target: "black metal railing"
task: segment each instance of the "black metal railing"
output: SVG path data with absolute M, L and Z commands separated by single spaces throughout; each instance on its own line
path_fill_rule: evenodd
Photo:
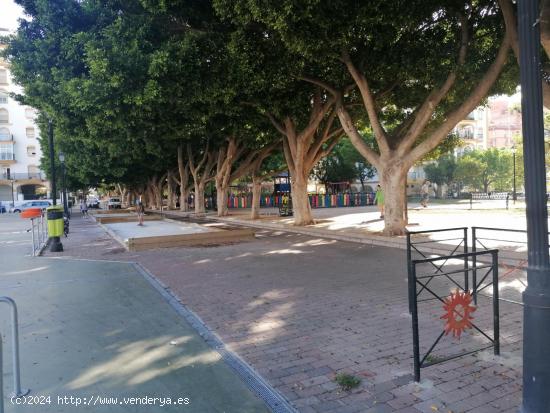
M 510 193 L 506 192 L 490 193 L 478 193 L 474 192 L 470 194 L 470 211 L 473 207 L 473 202 L 476 200 L 505 200 L 505 205 L 506 209 L 510 209 L 509 208 Z
M 527 230 L 474 226 L 471 227 L 472 235 L 471 241 L 472 247 L 472 252 L 476 252 L 479 250 L 486 251 L 494 247 L 487 244 L 494 242 L 498 243 L 500 247 L 507 244 L 511 246 L 527 246 Z M 501 275 L 501 279 L 513 273 L 517 270 L 526 270 L 527 260 L 527 256 L 523 259 L 518 260 L 517 264 L 506 268 L 505 273 Z M 517 304 L 524 305 L 521 301 L 509 299 L 503 299 L 503 300 Z M 473 291 L 475 303 L 477 303 L 477 296 L 480 291 Z M 521 234 L 523 239 L 513 238 L 512 234 Z M 477 255 L 472 258 L 473 267 L 476 267 Z M 477 280 L 477 271 L 473 271 L 473 280 Z
M 431 264 L 436 270 L 440 272 L 442 268 L 453 255 L 462 248 L 461 253 L 468 253 L 468 227 L 458 227 L 456 228 L 451 228 L 434 230 L 412 231 L 407 232 L 407 248 L 408 278 L 409 292 L 411 291 L 411 287 L 414 283 L 412 269 L 413 253 L 422 258 L 428 258 L 428 255 L 434 255 L 434 251 L 427 251 L 424 247 L 442 242 L 455 241 L 455 245 L 451 243 L 452 252 L 445 254 L 440 254 L 448 257 L 441 265 Z M 463 259 L 464 272 L 466 287 L 468 282 L 468 268 L 469 264 L 467 259 Z M 435 239 L 431 238 L 426 239 L 426 236 L 432 234 L 441 234 L 445 233 L 444 238 Z M 412 297 L 409 295 L 409 312 L 412 313 Z M 459 236 L 449 235 L 447 234 L 455 232 L 462 234 Z M 415 238 L 419 238 L 417 241 Z
M 493 347 L 495 356 L 500 353 L 499 327 L 498 255 L 498 250 L 488 250 L 484 251 L 412 260 L 410 265 L 412 281 L 409 285 L 410 306 L 412 311 L 413 349 L 414 378 L 416 382 L 420 381 L 420 369 L 424 368 Z M 448 318 L 441 332 L 421 357 L 419 318 L 419 303 L 435 300 L 442 303 L 446 314 L 439 319 Z M 493 280 L 482 288 L 486 288 L 491 284 L 493 289 L 492 304 L 492 313 L 493 334 L 484 331 L 478 323 L 474 322 L 473 311 L 479 311 L 480 307 L 470 307 L 469 303 L 473 300 L 472 294 L 473 290 L 479 290 L 490 274 Z M 461 350 L 445 356 L 433 357 L 434 351 L 443 338 L 453 331 L 453 336 L 460 335 L 467 330 L 487 340 L 488 345 L 481 347 L 475 342 L 474 348 L 464 348 L 461 344 Z M 444 270 L 445 263 L 451 259 L 467 260 L 488 254 L 491 258 L 490 264 L 482 264 L 468 268 L 456 268 L 456 264 L 451 264 L 452 268 L 448 272 Z M 469 289 L 468 273 L 478 270 L 487 270 L 479 283 L 473 280 Z M 435 279 L 443 281 L 443 285 L 439 289 L 429 284 Z M 437 269 L 432 272 L 419 273 L 419 265 L 423 268 Z M 421 294 L 428 295 L 427 299 L 419 299 Z M 449 286 L 456 290 L 450 293 Z M 438 265 L 442 260 L 444 264 Z M 467 276 L 463 278 L 466 270 Z
M 0 174 L 0 179 L 5 180 L 25 180 L 30 179 L 47 180 L 46 174 L 42 172 L 32 172 L 28 173 L 4 173 Z

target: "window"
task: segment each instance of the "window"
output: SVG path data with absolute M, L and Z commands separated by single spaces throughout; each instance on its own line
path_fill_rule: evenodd
M 5 109 L 0 109 L 0 123 L 9 123 L 9 114 L 7 110 Z
M 29 108 L 25 109 L 25 116 L 30 119 L 33 119 L 35 115 L 35 111 L 32 109 Z
M 35 131 L 33 127 L 27 127 L 26 130 L 26 137 L 30 139 L 35 138 Z
M 40 176 L 40 171 L 38 166 L 34 165 L 29 165 L 28 168 L 28 172 L 29 178 L 35 178 Z
M 5 128 L 0 128 L 0 141 L 11 141 L 11 135 L 9 129 Z
M 11 144 L 0 144 L 0 160 L 14 160 L 13 144 L 9 143 Z
M 473 129 L 471 126 L 466 126 L 457 130 L 459 138 L 468 139 L 472 139 L 474 134 Z
M 34 146 L 28 146 L 27 149 L 27 156 L 30 157 L 35 157 L 36 155 L 36 147 Z
M 8 93 L 4 90 L 0 89 L 0 104 L 7 104 L 8 102 Z
M 0 84 L 6 84 L 8 83 L 7 74 L 7 70 L 4 69 L 0 69 Z

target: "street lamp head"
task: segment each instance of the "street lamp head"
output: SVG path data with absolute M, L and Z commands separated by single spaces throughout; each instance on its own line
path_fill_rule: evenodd
M 62 164 L 65 160 L 65 156 L 61 151 L 58 156 L 58 157 L 61 163 L 62 161 Z
M 513 146 L 512 146 L 511 150 L 514 155 L 517 151 L 517 149 L 515 145 Z

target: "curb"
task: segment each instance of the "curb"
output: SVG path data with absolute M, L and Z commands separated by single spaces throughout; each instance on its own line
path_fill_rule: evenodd
M 180 299 L 172 292 L 170 288 L 137 262 L 131 264 L 160 294 L 176 312 L 186 320 L 190 324 L 212 349 L 218 352 L 227 365 L 233 370 L 253 393 L 265 402 L 269 409 L 275 413 L 298 413 L 294 407 L 255 370 L 235 353 L 228 349 L 216 333 L 209 329 L 199 316 L 183 304 Z

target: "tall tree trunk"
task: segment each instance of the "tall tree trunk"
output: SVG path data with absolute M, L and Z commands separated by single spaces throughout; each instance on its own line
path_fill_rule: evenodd
M 268 116 L 272 123 L 283 136 L 283 148 L 286 162 L 291 175 L 292 203 L 294 218 L 294 226 L 304 226 L 314 223 L 311 211 L 307 189 L 308 178 L 311 171 L 318 161 L 329 154 L 342 136 L 342 127 L 333 127 L 336 116 L 336 112 L 333 107 L 335 99 L 331 98 L 325 99 L 320 89 L 316 89 L 310 110 L 310 120 L 303 130 L 297 131 L 294 121 L 290 117 L 286 117 L 281 124 L 270 114 Z
M 229 212 L 228 207 L 228 186 L 224 182 L 220 182 L 216 179 L 216 189 L 217 211 L 217 216 L 221 217 L 223 216 L 227 216 Z
M 205 205 L 205 183 L 201 181 L 197 181 L 199 182 L 195 182 L 194 187 L 195 192 L 194 201 L 195 213 L 198 214 L 203 214 L 206 212 Z
M 163 185 L 163 181 L 162 183 L 163 178 L 160 178 L 159 180 L 154 183 L 153 188 L 155 200 L 156 208 L 157 210 L 161 210 L 163 205 L 163 199 L 162 195 Z
M 185 212 L 189 212 L 189 204 L 188 202 L 190 193 L 189 176 L 190 173 L 189 168 L 189 164 L 184 162 L 183 146 L 181 144 L 178 148 L 178 165 L 179 179 L 174 177 L 174 178 L 179 185 L 180 193 L 180 211 Z
M 262 181 L 261 177 L 254 175 L 252 178 L 252 199 L 251 218 L 252 220 L 259 219 L 260 217 L 261 185 Z
M 174 183 L 172 171 L 168 169 L 167 174 L 167 204 L 167 208 L 168 210 L 173 209 L 175 209 L 175 197 L 173 183 Z
M 146 193 L 147 207 L 151 209 L 155 209 L 156 207 L 156 205 L 154 191 L 151 185 L 149 184 L 147 187 Z
M 236 137 L 232 136 L 227 139 L 227 144 L 218 151 L 218 159 L 216 165 L 216 170 L 215 183 L 217 195 L 217 215 L 221 217 L 229 214 L 227 203 L 229 188 L 231 182 L 245 175 L 252 167 L 256 158 L 263 152 L 259 150 L 248 151 L 248 155 L 242 160 L 242 156 L 245 152 L 245 147 L 242 143 L 238 144 Z M 240 161 L 238 167 L 234 168 L 236 161 Z
M 188 212 L 189 210 L 189 202 L 188 204 L 190 194 L 190 190 L 188 186 L 182 186 L 180 183 L 180 211 L 184 212 Z
M 291 176 L 292 204 L 294 219 L 294 225 L 299 226 L 306 226 L 314 223 L 312 212 L 307 189 L 309 173 L 305 173 L 302 168 L 302 171 L 295 171 Z
M 408 169 L 402 168 L 396 168 L 389 163 L 386 167 L 382 167 L 379 172 L 384 198 L 384 224 L 385 222 L 384 234 L 389 236 L 404 235 L 406 227 L 405 213 L 406 199 L 404 190 L 406 183 L 406 174 Z
M 205 185 L 213 179 L 212 171 L 216 163 L 216 154 L 210 150 L 207 143 L 206 149 L 202 153 L 200 161 L 195 165 L 194 155 L 190 144 L 187 148 L 189 163 L 189 169 L 193 178 L 195 194 L 194 195 L 195 213 L 199 214 L 203 214 L 206 212 L 205 205 Z

